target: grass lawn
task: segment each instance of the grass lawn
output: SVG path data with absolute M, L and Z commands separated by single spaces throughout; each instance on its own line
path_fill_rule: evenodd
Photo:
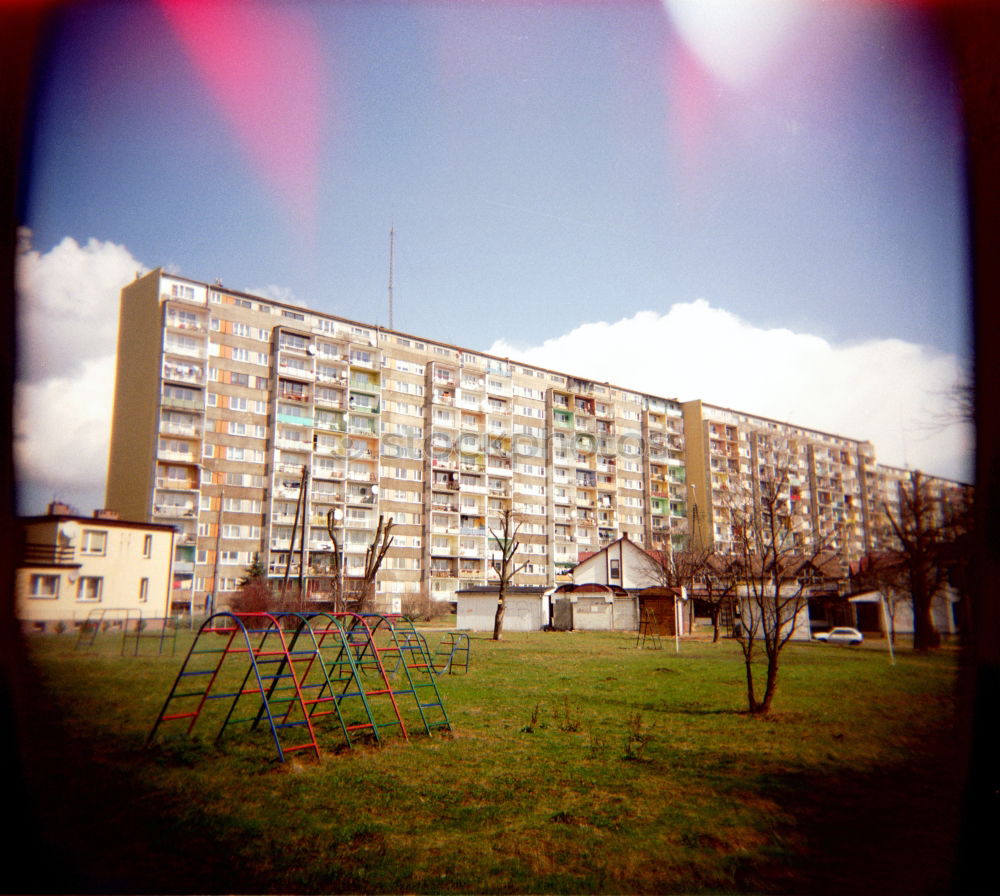
M 278 763 L 269 736 L 228 736 L 216 747 L 212 728 L 200 740 L 166 739 L 145 750 L 143 744 L 191 640 L 183 633 L 175 656 L 119 657 L 120 640 L 106 635 L 88 652 L 76 652 L 72 635 L 35 636 L 27 644 L 39 687 L 24 735 L 24 771 L 40 844 L 34 880 L 40 890 L 74 892 L 407 892 L 610 893 L 633 892 L 917 893 L 947 890 L 953 856 L 959 778 L 953 737 L 956 652 L 920 656 L 904 650 L 893 667 L 879 642 L 853 648 L 804 643 L 787 647 L 774 712 L 766 719 L 747 717 L 738 645 L 691 642 L 658 650 L 636 650 L 634 636 L 599 633 L 512 633 L 501 643 L 474 637 L 469 673 L 438 679 L 454 731 L 338 751 L 334 730 L 326 728 L 324 757 Z

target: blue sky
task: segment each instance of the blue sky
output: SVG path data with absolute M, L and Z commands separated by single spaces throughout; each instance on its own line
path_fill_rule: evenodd
M 921 464 L 942 475 L 968 475 L 967 432 L 922 454 L 919 418 L 954 383 L 969 352 L 968 294 L 960 112 L 946 54 L 920 10 L 903 3 L 729 2 L 413 2 L 188 4 L 170 1 L 72 4 L 54 29 L 40 67 L 30 168 L 23 204 L 31 264 L 48 270 L 47 284 L 80 271 L 59 248 L 70 237 L 87 263 L 104 272 L 163 265 L 186 275 L 286 298 L 329 312 L 385 325 L 389 227 L 395 227 L 395 326 L 401 329 L 589 374 L 601 353 L 600 378 L 685 398 L 698 397 L 875 441 L 884 462 Z M 902 437 L 894 440 L 824 386 L 820 404 L 838 405 L 828 417 L 801 396 L 776 402 L 766 380 L 747 394 L 726 389 L 726 378 L 690 380 L 697 357 L 672 368 L 675 340 L 700 343 L 715 364 L 729 351 L 728 379 L 747 380 L 755 346 L 778 331 L 798 338 L 789 356 L 823 358 L 801 346 L 828 346 L 830 370 L 865 344 L 881 359 L 900 345 L 899 388 L 871 418 L 891 419 Z M 647 313 L 653 329 L 672 326 L 674 306 L 701 309 L 687 334 L 667 329 L 638 365 L 624 323 Z M 21 378 L 40 389 L 48 378 L 84 376 L 54 345 L 30 351 Z M 742 327 L 733 346 L 712 344 L 713 313 L 733 316 Z M 103 482 L 104 469 L 52 486 L 89 495 Z M 595 344 L 571 337 L 582 325 L 605 323 Z M 44 411 L 22 400 L 23 438 Z M 118 296 L 110 289 L 92 305 L 113 316 Z M 40 308 L 50 300 L 23 287 Z

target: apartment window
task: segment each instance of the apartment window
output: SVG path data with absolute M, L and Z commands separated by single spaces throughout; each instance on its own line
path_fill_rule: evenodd
M 59 587 L 60 577 L 57 575 L 45 574 L 32 574 L 30 581 L 30 587 L 29 596 L 34 599 L 57 599 L 59 595 Z
M 99 555 L 103 556 L 106 552 L 107 537 L 107 533 L 103 531 L 93 530 L 84 530 L 81 545 L 81 553 L 91 555 Z
M 149 583 L 149 579 L 144 577 L 140 579 L 139 588 L 139 594 L 138 598 L 139 602 L 144 603 L 148 601 Z
M 77 600 L 96 602 L 101 600 L 103 585 L 103 577 L 95 576 L 81 576 L 78 582 L 77 593 Z
M 152 554 L 153 536 L 149 534 L 144 535 L 143 550 L 143 557 L 147 559 L 151 558 Z
M 194 291 L 193 287 L 179 284 L 171 284 L 171 295 L 176 298 L 191 300 L 194 300 Z

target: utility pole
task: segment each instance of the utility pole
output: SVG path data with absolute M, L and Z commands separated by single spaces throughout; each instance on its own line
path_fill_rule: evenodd
M 394 226 L 391 225 L 389 239 L 389 268 L 388 291 L 388 325 L 389 329 L 394 329 L 393 314 L 393 277 L 394 255 Z
M 210 617 L 215 611 L 218 598 L 218 581 L 221 549 L 222 543 L 223 517 L 225 497 L 225 488 L 224 483 L 220 489 L 218 517 L 212 582 L 212 592 L 210 598 L 210 604 L 206 604 L 206 616 Z M 192 612 L 193 610 L 193 598 L 192 600 Z

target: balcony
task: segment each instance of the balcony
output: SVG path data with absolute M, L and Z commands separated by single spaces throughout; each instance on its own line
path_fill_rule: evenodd
M 188 332 L 202 333 L 206 332 L 206 327 L 204 322 L 200 319 L 196 320 L 183 319 L 174 314 L 168 314 L 166 320 L 166 327 L 173 329 L 182 330 Z
M 186 426 L 175 423 L 165 422 L 161 422 L 160 429 L 160 433 L 166 435 L 172 435 L 182 437 L 195 439 L 201 437 L 201 428 L 196 426 Z
M 314 396 L 313 402 L 316 406 L 328 409 L 339 410 L 343 410 L 343 403 L 340 399 L 318 394 Z
M 184 399 L 168 395 L 164 395 L 161 400 L 161 406 L 166 409 L 172 409 L 191 410 L 201 412 L 204 408 L 203 400 L 199 397 L 198 399 Z
M 193 465 L 198 463 L 198 459 L 191 453 L 184 453 L 169 449 L 162 448 L 157 451 L 157 457 L 165 460 Z
M 459 530 L 461 535 L 476 535 L 483 536 L 487 533 L 485 527 L 479 527 L 461 526 Z
M 173 382 L 189 383 L 201 385 L 203 379 L 203 369 L 199 366 L 190 366 L 166 363 L 163 365 L 163 378 Z M 200 408 L 200 404 L 196 406 Z
M 309 427 L 313 427 L 313 417 L 279 411 L 276 416 L 278 422 L 301 426 Z M 322 428 L 329 428 L 327 427 L 319 427 Z
M 161 517 L 175 519 L 196 517 L 197 511 L 193 505 L 161 505 L 154 505 L 154 514 Z
M 313 468 L 312 474 L 314 479 L 343 479 L 344 475 L 343 470 L 339 468 L 330 466 L 317 466 Z
M 167 340 L 164 344 L 163 348 L 164 354 L 197 359 L 204 360 L 205 354 L 203 344 L 195 347 L 180 344 Z
M 78 566 L 81 564 L 75 562 L 75 549 L 68 546 L 60 546 L 38 543 L 29 543 L 24 545 L 23 558 L 24 565 L 51 566 L 71 565 Z
M 291 364 L 287 364 L 280 360 L 276 368 L 280 376 L 286 376 L 292 379 L 300 381 L 313 382 L 315 379 L 315 374 L 312 370 L 304 369 L 298 366 Z
M 193 491 L 198 489 L 199 485 L 195 480 L 173 479 L 162 477 L 156 477 L 155 483 L 156 488 L 180 491 Z

